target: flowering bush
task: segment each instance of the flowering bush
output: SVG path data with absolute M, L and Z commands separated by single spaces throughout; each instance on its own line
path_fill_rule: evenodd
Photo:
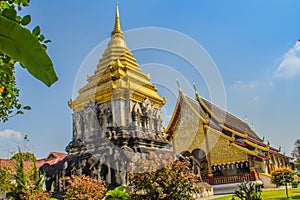
M 104 186 L 104 182 L 96 179 L 90 178 L 89 176 L 81 175 L 79 176 L 73 176 L 64 178 L 67 184 L 64 189 L 66 194 L 64 199 L 71 200 L 87 200 L 102 199 L 105 194 L 106 190 Z
M 13 186 L 12 183 L 12 172 L 9 168 L 5 166 L 1 166 L 0 169 L 0 193 L 6 193 L 10 192 Z
M 193 194 L 199 192 L 195 185 L 199 181 L 195 175 L 191 172 L 189 159 L 185 158 L 181 160 L 183 161 L 177 160 L 173 161 L 171 156 L 165 155 L 162 154 L 158 156 L 149 154 L 148 159 L 139 159 L 135 162 L 131 164 L 132 171 L 142 172 L 144 173 L 129 173 L 129 185 L 131 186 L 132 190 L 131 198 L 134 200 L 137 199 L 151 199 L 155 200 L 160 199 L 169 199 L 176 200 L 193 199 Z
M 29 188 L 26 190 L 22 190 L 22 194 L 20 194 L 20 199 L 25 200 L 49 200 L 50 196 L 50 194 L 48 192 L 36 187 L 34 184 L 33 186 Z

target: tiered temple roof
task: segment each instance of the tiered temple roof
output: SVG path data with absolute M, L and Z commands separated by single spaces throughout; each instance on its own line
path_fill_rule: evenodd
M 254 156 L 263 160 L 269 160 L 270 158 L 269 154 L 275 154 L 285 158 L 290 158 L 282 154 L 281 154 L 279 149 L 271 147 L 269 143 L 265 143 L 257 134 L 253 129 L 249 127 L 248 123 L 227 112 L 205 99 L 199 96 L 196 91 L 196 97 L 197 98 L 193 99 L 187 96 L 180 90 L 174 113 L 170 122 L 166 130 L 168 140 L 171 141 L 176 137 L 176 134 L 190 134 L 188 129 L 183 133 L 178 130 L 178 124 L 182 117 L 182 113 L 184 112 L 184 109 L 189 109 L 194 113 L 190 115 L 195 115 L 194 121 L 192 129 L 197 130 L 197 125 L 202 125 L 207 129 L 217 134 L 229 142 L 230 146 L 234 147 L 239 150 L 246 153 L 246 154 Z M 192 141 L 190 151 L 192 148 L 196 148 Z M 201 147 L 201 142 L 198 142 L 198 146 Z M 198 123 L 195 121 L 197 120 L 201 121 Z M 193 119 L 189 116 L 189 120 Z M 191 141 L 194 138 L 190 137 Z M 214 145 L 218 142 L 216 142 L 212 145 Z M 224 164 L 223 162 L 218 164 Z M 198 136 L 194 134 L 196 137 Z M 204 146 L 202 143 L 202 147 Z

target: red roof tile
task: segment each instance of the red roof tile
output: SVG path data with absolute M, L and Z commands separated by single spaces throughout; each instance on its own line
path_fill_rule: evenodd
M 53 165 L 64 159 L 67 155 L 68 154 L 56 152 L 51 152 L 48 156 L 47 158 L 38 160 L 36 165 L 38 166 L 36 167 L 40 167 L 44 165 L 45 164 Z

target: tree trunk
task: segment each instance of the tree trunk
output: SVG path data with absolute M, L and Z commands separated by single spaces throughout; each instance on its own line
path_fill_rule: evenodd
M 287 182 L 285 186 L 287 187 L 285 187 L 286 189 L 286 194 L 287 200 L 289 198 L 288 191 L 288 187 Z

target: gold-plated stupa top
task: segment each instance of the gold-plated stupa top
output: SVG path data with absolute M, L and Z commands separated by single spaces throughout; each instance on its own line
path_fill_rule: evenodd
M 124 39 L 124 35 L 121 29 L 119 11 L 117 3 L 114 29 L 111 34 L 111 38 L 106 49 L 101 58 L 94 73 L 95 74 L 87 78 L 88 83 L 78 91 L 79 95 L 72 103 L 74 112 L 77 112 L 81 110 L 91 101 L 99 103 L 103 103 L 118 99 L 131 100 L 137 102 L 141 102 L 147 97 L 155 107 L 159 108 L 165 104 L 166 100 L 158 95 L 157 89 L 150 81 L 150 75 L 144 74 L 137 64 L 135 59 L 128 48 Z
M 119 14 L 118 1 L 116 4 L 116 10 L 115 23 L 113 32 L 111 34 L 112 36 L 116 34 L 122 34 L 123 36 L 123 33 L 121 29 L 120 20 Z

